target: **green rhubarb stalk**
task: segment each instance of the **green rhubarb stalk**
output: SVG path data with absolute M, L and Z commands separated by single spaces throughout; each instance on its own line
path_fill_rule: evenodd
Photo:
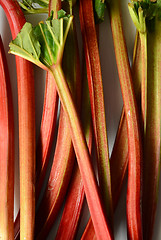
M 120 10 L 120 0 L 109 0 L 109 5 L 111 24 L 115 53 L 118 71 L 120 82 L 123 99 L 127 126 L 128 138 L 128 155 L 129 159 L 128 168 L 128 177 L 127 200 L 127 221 L 128 235 L 129 239 L 135 239 L 142 240 L 142 233 L 141 210 L 140 204 L 141 196 L 141 167 L 142 151 L 140 129 L 138 115 L 138 111 L 134 94 L 134 88 L 133 88 L 131 72 L 125 43 L 122 25 Z
M 160 111 L 161 107 L 160 102 L 161 101 L 160 97 L 160 93 L 161 89 L 160 90 L 161 62 L 161 48 L 160 44 L 161 40 L 161 21 L 156 19 L 154 24 L 155 26 L 155 32 L 148 34 L 148 67 L 147 90 L 147 106 L 146 127 L 146 131 L 144 143 L 144 155 L 145 159 L 143 163 L 143 229 L 144 239 L 152 239 L 153 230 L 156 211 L 159 181 L 160 171 Z
M 144 37 L 141 30 L 139 28 L 141 38 L 142 48 L 142 63 L 144 67 L 143 69 L 147 75 L 147 82 L 143 85 L 145 85 L 145 105 L 143 99 L 143 112 L 145 109 L 144 132 L 144 150 L 143 173 L 143 235 L 144 239 L 152 239 L 154 223 L 156 211 L 158 190 L 160 170 L 160 106 L 160 93 L 161 59 L 161 49 L 160 45 L 161 37 L 161 23 L 160 19 L 161 13 L 161 1 L 138 1 L 140 2 L 135 2 L 130 5 L 131 7 L 130 11 L 133 19 L 135 15 L 135 20 L 134 22 L 137 28 L 143 23 L 143 26 L 146 25 L 147 34 Z M 143 83 L 145 81 L 144 74 L 142 79 Z M 141 21 L 144 16 L 144 23 Z M 144 91 L 142 91 L 142 92 L 144 97 Z
M 66 81 L 61 67 L 61 63 L 65 42 L 70 26 L 72 22 L 72 16 L 68 17 L 64 16 L 58 20 L 49 20 L 44 23 L 43 22 L 39 23 L 34 29 L 30 23 L 25 24 L 22 30 L 19 34 L 15 40 L 10 43 L 10 53 L 12 53 L 27 59 L 32 62 L 41 67 L 45 70 L 49 71 L 53 74 L 61 102 L 66 113 L 68 118 L 72 140 L 76 154 L 83 182 L 88 203 L 95 229 L 98 239 L 112 239 L 111 234 L 108 228 L 99 195 L 98 187 L 92 166 L 90 161 L 90 157 L 85 139 L 75 106 L 68 85 Z M 39 35 L 39 39 L 37 38 Z

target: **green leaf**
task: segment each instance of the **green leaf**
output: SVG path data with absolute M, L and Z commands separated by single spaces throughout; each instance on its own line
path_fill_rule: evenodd
M 49 3 L 49 0 L 23 0 L 22 3 L 26 5 L 29 4 L 27 5 L 38 4 L 42 7 L 48 7 Z
M 65 11 L 62 9 L 58 11 L 58 19 L 63 18 L 66 16 L 66 11 Z
M 139 25 L 141 21 L 139 20 L 143 20 L 143 17 L 146 23 L 146 28 L 147 28 L 149 32 L 154 31 L 154 27 L 153 22 L 155 18 L 159 18 L 157 19 L 161 20 L 161 0 L 132 0 L 133 10 L 138 17 L 139 21 Z M 141 19 L 140 18 L 139 13 L 139 9 L 141 9 L 140 11 L 144 12 L 143 13 Z M 130 8 L 130 13 L 132 17 L 134 17 L 132 11 Z M 136 22 L 135 20 L 134 23 Z
M 43 64 L 51 66 L 54 63 L 56 63 L 58 51 L 59 49 L 59 40 L 60 24 L 59 20 L 54 20 L 50 21 L 46 21 L 46 25 L 42 22 L 37 25 L 34 29 L 34 33 L 37 38 L 38 39 L 41 46 L 41 55 L 40 59 Z
M 17 36 L 15 40 L 10 43 L 10 53 L 20 56 L 34 63 L 39 66 L 49 67 L 56 63 L 62 59 L 65 43 L 73 17 L 68 17 L 70 18 L 65 17 L 65 18 L 49 20 L 45 22 L 41 22 L 33 28 L 30 23 L 26 23 L 23 27 L 21 31 Z
M 49 0 L 24 0 L 21 2 L 19 2 L 19 4 L 23 10 L 25 14 L 26 13 L 31 13 L 29 14 L 34 13 L 32 14 L 39 13 L 47 13 L 48 11 Z M 37 5 L 38 3 L 39 7 Z
M 39 42 L 33 33 L 33 29 L 31 24 L 30 23 L 26 23 L 23 27 L 21 31 L 17 36 L 16 39 L 11 42 L 9 46 L 10 46 L 10 52 L 14 53 L 18 52 L 20 56 L 25 56 L 26 59 L 30 59 L 29 58 L 38 60 L 40 56 L 41 53 L 40 46 Z
M 94 7 L 95 19 L 96 23 L 100 23 L 104 21 L 105 4 L 105 0 L 95 0 L 94 3 Z

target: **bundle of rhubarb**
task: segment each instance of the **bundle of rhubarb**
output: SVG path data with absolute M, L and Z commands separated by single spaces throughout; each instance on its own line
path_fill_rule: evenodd
M 8 20 L 12 36 L 9 45 L 9 52 L 16 56 L 19 140 L 19 158 L 15 159 L 14 132 L 14 113 L 9 75 L 4 48 L 0 38 L 0 72 L 1 76 L 0 101 L 0 140 L 0 167 L 1 171 L 0 202 L 0 238 L 6 240 L 19 239 L 36 240 L 54 239 L 58 240 L 85 239 L 111 240 L 115 238 L 116 228 L 114 217 L 114 213 L 119 201 L 123 187 L 127 180 L 126 199 L 126 210 L 127 232 L 123 238 L 134 240 L 150 240 L 153 236 L 158 196 L 160 168 L 160 149 L 161 59 L 161 0 L 136 0 L 126 1 L 126 8 L 134 23 L 136 34 L 133 49 L 133 60 L 131 61 L 124 36 L 126 27 L 122 20 L 121 0 L 24 0 L 20 1 L 12 0 L 0 0 L 1 5 Z M 99 26 L 104 20 L 108 19 L 112 36 L 119 83 L 121 88 L 123 106 L 117 131 L 111 154 L 109 154 L 108 131 L 110 131 L 105 111 L 107 107 L 104 100 L 106 93 L 103 78 L 99 44 L 106 33 L 99 32 Z M 34 65 L 38 66 L 46 75 L 41 121 L 39 127 L 36 114 L 37 110 L 35 90 Z M 14 166 L 19 160 L 20 209 L 14 221 Z M 89 211 L 85 216 L 87 225 L 82 224 L 82 217 L 84 213 L 85 201 Z M 39 18 L 44 17 L 33 26 L 29 19 Z M 106 72 L 111 71 L 106 63 Z M 106 78 L 112 81 L 110 74 Z M 36 128 L 39 132 L 36 140 Z M 39 85 L 44 84 L 39 79 Z M 110 88 L 106 82 L 106 88 Z M 123 221 L 120 215 L 119 220 Z M 12 56 L 8 54 L 7 58 Z

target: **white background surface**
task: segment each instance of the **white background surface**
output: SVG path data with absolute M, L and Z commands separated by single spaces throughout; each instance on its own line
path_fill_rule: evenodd
M 104 88 L 105 104 L 106 107 L 107 125 L 110 153 L 112 148 L 116 132 L 120 114 L 122 106 L 122 101 L 119 82 L 115 60 L 109 19 L 106 11 L 105 22 L 100 25 L 100 54 L 102 70 Z M 9 26 L 3 11 L 0 6 L 0 32 L 5 47 L 10 73 L 13 95 L 14 102 L 15 120 L 15 142 L 16 146 L 15 157 L 16 164 L 15 165 L 15 217 L 19 207 L 19 190 L 18 167 L 18 134 L 17 111 L 17 95 L 16 74 L 14 56 L 8 54 L 8 45 L 11 40 L 11 36 Z M 118 206 L 115 215 L 114 223 L 115 235 L 115 240 L 126 240 L 126 219 L 125 215 L 126 207 L 126 186 L 125 186 Z M 36 111 L 37 133 L 37 137 L 38 135 L 40 122 L 41 118 L 41 114 L 43 103 L 43 99 L 45 80 L 45 75 L 42 70 L 35 67 L 35 89 Z M 125 31 L 125 35 L 127 43 L 130 58 L 131 60 L 135 33 L 135 31 L 128 12 L 127 4 L 128 0 L 122 0 L 123 19 Z M 154 235 L 154 240 L 158 240 L 161 239 L 161 230 L 160 226 L 161 222 L 161 209 L 159 206 L 161 203 L 161 193 L 159 198 Z M 84 212 L 82 220 L 82 227 L 79 234 L 80 234 L 86 221 L 86 212 Z M 55 230 L 54 228 L 48 239 L 52 239 L 55 234 Z M 26 18 L 34 23 L 35 21 L 31 16 Z M 81 38 L 79 34 L 79 41 L 81 47 Z M 38 17 L 36 17 L 36 21 L 38 22 Z M 79 236 L 76 238 L 79 239 Z M 79 23 L 78 28 L 79 30 Z

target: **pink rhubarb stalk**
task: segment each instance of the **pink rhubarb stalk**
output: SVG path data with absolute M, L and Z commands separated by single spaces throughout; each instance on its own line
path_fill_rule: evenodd
M 18 100 L 19 122 L 19 150 L 20 172 L 20 212 L 21 210 L 20 219 L 20 235 L 21 239 L 33 239 L 34 235 L 34 229 L 35 207 L 35 115 L 34 82 L 33 75 L 32 64 L 25 60 L 19 57 L 16 57 L 17 76 L 18 94 Z M 3 8 L 5 12 L 10 25 L 11 30 L 13 39 L 16 37 L 19 32 L 26 21 L 17 1 L 12 0 L 0 0 L 0 3 Z
M 0 143 L 1 141 L 0 148 L 0 173 L 1 171 L 0 178 L 0 218 L 0 239 L 7 239 L 14 240 L 14 215 L 13 217 L 14 211 L 14 123 L 13 106 L 11 89 L 8 68 L 2 40 L 0 36 L 0 130 Z

